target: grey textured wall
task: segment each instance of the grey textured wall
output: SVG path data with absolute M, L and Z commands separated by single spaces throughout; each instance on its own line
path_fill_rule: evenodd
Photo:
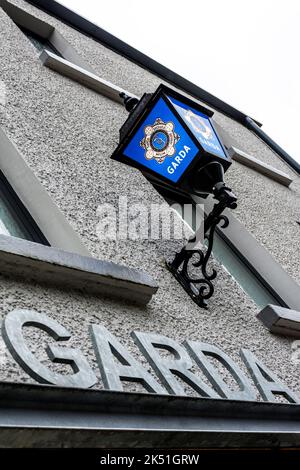
M 98 205 L 104 202 L 116 203 L 118 194 L 127 195 L 131 201 L 162 202 L 161 198 L 139 172 L 110 160 L 110 156 L 118 140 L 118 131 L 128 114 L 121 106 L 90 90 L 42 66 L 35 48 L 0 8 L 0 78 L 6 84 L 7 100 L 5 111 L 0 114 L 0 124 L 15 143 L 29 165 L 94 256 L 146 270 L 158 280 L 160 289 L 146 309 L 72 292 L 46 287 L 2 277 L 0 287 L 1 304 L 0 309 L 2 316 L 16 307 L 29 308 L 48 314 L 59 321 L 74 333 L 72 344 L 82 346 L 91 364 L 96 360 L 87 336 L 87 324 L 101 322 L 122 340 L 133 353 L 142 360 L 129 337 L 130 330 L 155 331 L 183 342 L 184 338 L 198 339 L 218 345 L 243 367 L 238 355 L 240 347 L 250 348 L 293 389 L 300 394 L 299 366 L 291 363 L 291 340 L 270 335 L 255 318 L 257 308 L 228 273 L 220 268 L 214 296 L 207 311 L 198 309 L 164 267 L 164 258 L 182 245 L 182 242 L 140 241 L 99 242 L 96 232 L 97 219 L 96 210 Z M 268 148 L 253 133 L 217 112 L 215 118 L 239 144 L 241 149 L 254 156 L 293 176 L 296 182 L 288 189 L 245 167 L 234 162 L 227 174 L 227 179 L 239 197 L 239 205 L 236 214 L 246 227 L 270 252 L 294 278 L 299 280 L 299 227 L 296 222 L 299 217 L 299 178 Z M 101 77 L 129 90 L 138 95 L 153 91 L 160 82 L 158 78 L 22 1 L 13 1 L 18 5 L 56 27 L 77 51 Z M 1 343 L 0 380 L 29 381 L 28 376 L 16 365 Z M 38 354 L 42 349 L 42 340 L 47 336 L 41 335 Z M 37 333 L 30 332 L 30 338 L 34 340 Z M 37 343 L 32 340 L 32 347 L 37 349 Z

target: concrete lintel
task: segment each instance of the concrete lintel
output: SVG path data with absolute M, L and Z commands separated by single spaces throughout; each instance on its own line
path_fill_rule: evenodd
M 268 305 L 257 314 L 257 318 L 267 327 L 270 332 L 286 336 L 290 336 L 300 338 L 300 312 L 277 306 L 278 305 Z
M 231 147 L 228 151 L 231 158 L 236 161 L 252 169 L 253 169 L 262 174 L 285 186 L 289 187 L 293 180 L 285 173 L 273 167 L 272 166 L 261 161 L 252 156 L 251 156 L 237 148 Z
M 0 235 L 0 272 L 6 275 L 31 279 L 37 282 L 45 282 L 63 289 L 73 288 L 98 295 L 107 295 L 117 298 L 126 299 L 146 305 L 158 288 L 152 277 L 146 273 L 110 262 L 103 261 L 73 253 L 10 236 Z
M 95 74 L 75 64 L 56 55 L 45 49 L 40 55 L 40 59 L 43 64 L 49 68 L 103 95 L 119 103 L 123 104 L 123 99 L 119 96 L 122 93 L 135 98 L 139 98 L 131 93 L 101 78 Z

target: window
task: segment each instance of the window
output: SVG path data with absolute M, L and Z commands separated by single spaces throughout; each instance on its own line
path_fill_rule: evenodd
M 25 207 L 15 193 L 2 172 L 0 172 L 0 234 L 5 235 L 12 236 L 40 243 L 46 245 L 50 245 L 46 239 Z
M 233 250 L 222 238 L 217 232 L 215 234 L 213 249 L 213 254 L 216 259 L 237 282 L 240 286 L 259 307 L 264 308 L 267 304 L 280 305 L 277 299 L 272 295 L 247 266 L 236 254 Z
M 13 220 L 18 227 L 19 235 L 26 239 L 42 244 L 58 248 L 84 256 L 90 256 L 89 252 L 77 234 L 68 222 L 64 215 L 59 209 L 26 162 L 16 147 L 0 126 L 0 175 L 2 175 L 0 183 L 1 193 L 0 198 L 3 209 L 2 214 L 2 225 L 11 235 L 16 236 L 17 232 L 13 232 L 13 227 L 9 224 Z
M 213 256 L 234 279 L 239 285 L 260 308 L 264 308 L 267 304 L 286 306 L 276 296 L 266 284 L 263 279 L 261 280 L 253 271 L 250 266 L 239 254 L 237 250 L 225 239 L 223 231 L 217 227 L 214 238 L 213 251 Z M 188 214 L 189 218 L 185 218 L 184 211 L 180 210 L 180 216 L 183 216 L 186 223 L 195 231 L 199 227 L 195 227 L 197 204 L 204 204 L 205 201 L 200 199 L 196 201 L 185 197 L 178 197 L 178 194 L 174 193 L 154 184 L 155 189 L 162 195 L 168 204 L 173 205 L 175 210 L 184 204 L 192 204 L 195 210 Z
M 121 94 L 136 97 L 129 92 L 99 77 L 90 66 L 75 49 L 60 33 L 56 28 L 49 24 L 30 14 L 21 8 L 5 0 L 0 0 L 0 6 L 40 53 L 39 57 L 43 65 L 107 97 L 119 103 L 124 104 Z
M 61 53 L 55 48 L 48 38 L 44 38 L 33 32 L 25 28 L 18 25 L 20 29 L 27 37 L 39 52 L 41 52 L 45 49 L 46 49 L 60 57 L 62 57 Z
M 10 2 L 6 0 L 0 0 L 0 6 L 12 20 L 15 24 L 32 43 L 36 48 L 40 52 L 48 51 L 52 56 L 56 57 L 58 61 L 64 59 L 69 62 L 90 72 L 92 72 L 91 68 L 88 65 L 68 42 L 59 32 L 55 27 L 42 20 Z

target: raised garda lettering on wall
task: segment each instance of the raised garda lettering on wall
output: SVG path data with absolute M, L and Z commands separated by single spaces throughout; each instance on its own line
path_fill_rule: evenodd
M 233 360 L 217 346 L 199 341 L 191 341 L 187 340 L 180 344 L 170 338 L 159 334 L 134 331 L 131 335 L 134 342 L 153 369 L 153 375 L 134 358 L 112 333 L 100 324 L 91 324 L 90 335 L 101 377 L 105 389 L 123 391 L 123 381 L 139 382 L 149 393 L 181 395 L 186 395 L 183 382 L 197 392 L 198 396 L 223 399 L 256 400 L 257 389 L 264 401 L 274 401 L 277 394 L 283 395 L 290 403 L 300 403 L 299 398 L 270 370 L 250 350 L 242 349 L 240 355 L 249 373 L 248 377 Z M 16 309 L 6 315 L 2 324 L 2 333 L 5 344 L 15 360 L 28 375 L 40 383 L 70 387 L 89 388 L 97 384 L 97 377 L 82 352 L 77 348 L 59 347 L 71 339 L 71 333 L 57 321 L 35 311 Z M 66 374 L 55 372 L 39 361 L 31 351 L 23 335 L 23 330 L 25 326 L 41 329 L 59 344 L 48 345 L 46 349 L 49 361 L 70 365 L 74 373 Z M 237 386 L 233 389 L 224 381 L 217 368 L 211 363 L 210 358 L 218 361 L 231 375 Z M 196 364 L 208 381 L 209 385 L 191 370 Z M 165 350 L 172 354 L 161 355 L 160 350 Z M 181 381 L 176 380 L 176 375 Z

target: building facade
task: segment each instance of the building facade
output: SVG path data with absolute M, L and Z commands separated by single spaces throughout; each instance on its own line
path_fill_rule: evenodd
M 0 158 L 1 184 L 0 195 L 1 335 L 0 342 L 1 446 L 71 446 L 136 447 L 167 446 L 196 447 L 299 446 L 299 410 L 300 390 L 297 333 L 297 314 L 300 310 L 299 231 L 299 166 L 261 132 L 259 123 L 143 55 L 82 18 L 53 2 L 12 0 L 0 0 L 0 39 Z M 210 268 L 217 269 L 214 295 L 209 299 L 207 309 L 200 308 L 167 269 L 165 261 L 181 249 L 187 239 L 165 238 L 159 233 L 151 237 L 141 233 L 136 214 L 142 204 L 147 213 L 161 205 L 180 220 L 173 210 L 165 207 L 172 197 L 161 192 L 139 171 L 109 159 L 119 141 L 119 130 L 128 116 L 120 94 L 141 98 L 144 93 L 153 93 L 162 82 L 213 111 L 213 122 L 233 161 L 224 178 L 238 196 L 238 207 L 229 214 L 229 227 L 217 231 Z M 102 237 L 103 210 L 116 208 L 116 223 L 109 223 L 118 236 Z M 278 306 L 267 309 L 267 328 L 257 316 L 268 305 Z M 213 205 L 210 198 L 190 201 L 203 204 L 207 214 Z M 121 213 L 130 225 L 121 232 L 119 228 Z

